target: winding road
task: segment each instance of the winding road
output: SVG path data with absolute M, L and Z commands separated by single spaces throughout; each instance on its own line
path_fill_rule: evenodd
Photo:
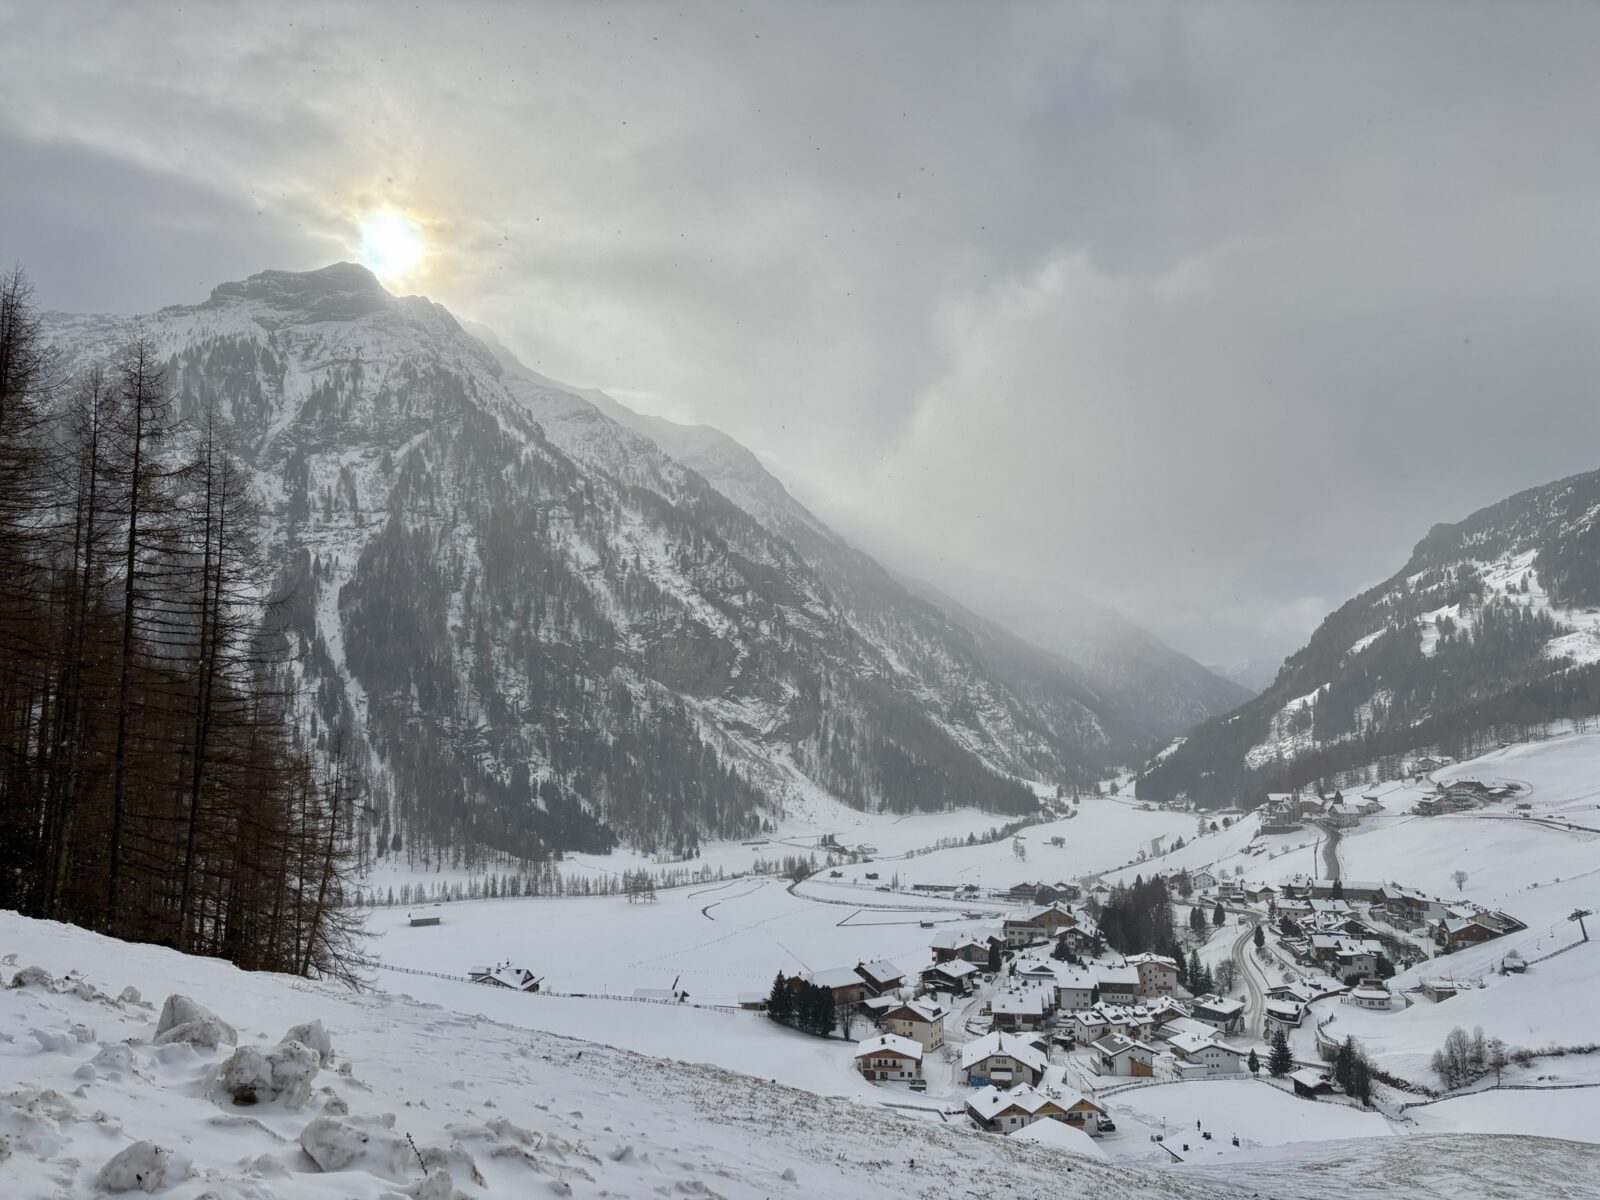
M 1257 968 L 1250 950 L 1256 928 L 1256 922 L 1253 914 L 1232 947 L 1232 957 L 1239 975 L 1245 983 L 1247 994 L 1244 1025 L 1250 1037 L 1260 1037 L 1264 1028 L 1266 989 L 1265 980 L 1257 976 Z
M 1326 873 L 1326 878 L 1330 880 L 1341 880 L 1341 865 L 1338 853 L 1338 847 L 1343 835 L 1342 831 L 1331 825 L 1317 823 L 1317 827 L 1324 833 L 1322 852 Z

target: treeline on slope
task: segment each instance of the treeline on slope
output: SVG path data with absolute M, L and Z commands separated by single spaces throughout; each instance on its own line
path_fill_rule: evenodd
M 152 343 L 137 335 L 112 360 L 63 380 L 43 342 L 26 276 L 18 268 L 0 280 L 0 907 L 229 960 L 245 968 L 350 978 L 359 965 L 342 902 L 352 793 L 337 752 L 319 770 L 293 721 L 283 638 L 272 622 L 258 540 L 261 522 L 243 469 L 231 454 L 209 409 L 180 424 Z

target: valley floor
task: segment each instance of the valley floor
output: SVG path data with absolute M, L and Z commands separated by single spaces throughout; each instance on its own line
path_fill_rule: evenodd
M 216 962 L 104 939 L 74 928 L 0 915 L 0 957 L 47 971 L 0 994 L 0 1193 L 20 1199 L 101 1196 L 100 1182 L 189 1200 L 409 1196 L 424 1200 L 503 1195 L 774 1197 L 1074 1197 L 1299 1198 L 1521 1196 L 1533 1178 L 1547 1197 L 1578 1197 L 1600 1176 L 1600 1148 L 1575 1142 L 1450 1136 L 1276 1147 L 1207 1166 L 1158 1169 L 1100 1162 L 922 1117 L 825 1097 L 744 1074 L 609 1049 L 379 992 L 356 995 L 290 978 L 245 974 Z M 319 1019 L 331 1033 L 333 1060 L 317 1074 L 303 1106 L 276 1098 L 240 1108 L 215 1085 L 230 1046 L 152 1045 L 157 1013 L 168 991 L 184 992 L 237 1027 L 238 1046 L 269 1049 L 291 1023 Z M 143 1166 L 137 1178 L 100 1174 L 113 1160 Z

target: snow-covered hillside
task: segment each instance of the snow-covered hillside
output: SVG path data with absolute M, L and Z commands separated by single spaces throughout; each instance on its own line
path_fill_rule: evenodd
M 1226 804 L 1247 793 L 1325 779 L 1431 747 L 1459 757 L 1526 736 L 1527 731 L 1600 712 L 1600 570 L 1600 472 L 1592 472 L 1518 494 L 1455 525 L 1436 526 L 1416 547 L 1409 562 L 1390 579 L 1354 598 L 1326 618 L 1306 647 L 1289 657 L 1270 688 L 1240 709 L 1197 727 L 1179 751 L 1151 765 L 1141 782 L 1144 795 L 1163 798 L 1184 794 L 1210 804 Z
M 1600 1146 L 1527 1138 L 1442 1136 L 1284 1146 L 1195 1168 L 1162 1170 L 1114 1164 L 943 1122 L 937 1116 L 832 1099 L 749 1076 L 535 1032 L 382 993 L 358 995 L 104 939 L 78 930 L 0 914 L 0 955 L 23 984 L 0 992 L 0 1192 L 24 1200 L 97 1196 L 113 1190 L 197 1198 L 502 1196 L 910 1197 L 1191 1197 L 1472 1197 L 1521 1196 L 1535 1180 L 1546 1197 L 1579 1197 L 1600 1172 Z M 200 1019 L 158 1038 L 165 1000 L 186 995 L 227 1026 Z

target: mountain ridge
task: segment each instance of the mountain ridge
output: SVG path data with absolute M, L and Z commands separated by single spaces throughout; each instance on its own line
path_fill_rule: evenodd
M 1164 800 L 1182 794 L 1207 804 L 1221 804 L 1262 791 L 1367 774 L 1394 775 L 1406 754 L 1434 750 L 1461 757 L 1550 723 L 1600 713 L 1600 469 L 1517 492 L 1456 522 L 1435 524 L 1416 544 L 1406 563 L 1388 579 L 1352 598 L 1326 617 L 1306 645 L 1287 658 L 1271 686 L 1250 702 L 1198 726 L 1183 745 L 1149 769 L 1140 782 L 1141 794 Z
M 1006 814 L 1031 811 L 1040 791 L 1094 778 L 1137 753 L 1146 731 L 1069 669 L 970 631 L 825 528 L 731 438 L 692 428 L 679 452 L 758 487 L 767 525 L 632 425 L 524 367 L 425 297 L 393 297 L 361 266 L 338 264 L 315 272 L 264 272 L 214 288 L 206 301 L 132 319 L 46 314 L 47 331 L 73 365 L 108 354 L 137 327 L 157 342 L 180 416 L 217 409 L 269 507 L 266 536 L 283 567 L 285 633 L 299 646 L 300 677 L 315 737 L 361 760 L 371 781 L 369 844 L 387 848 L 401 836 L 527 853 L 606 848 L 621 837 L 651 851 L 690 855 L 701 837 L 750 836 L 786 813 L 841 803 L 906 812 L 968 804 Z M 633 415 L 663 439 L 684 428 Z

